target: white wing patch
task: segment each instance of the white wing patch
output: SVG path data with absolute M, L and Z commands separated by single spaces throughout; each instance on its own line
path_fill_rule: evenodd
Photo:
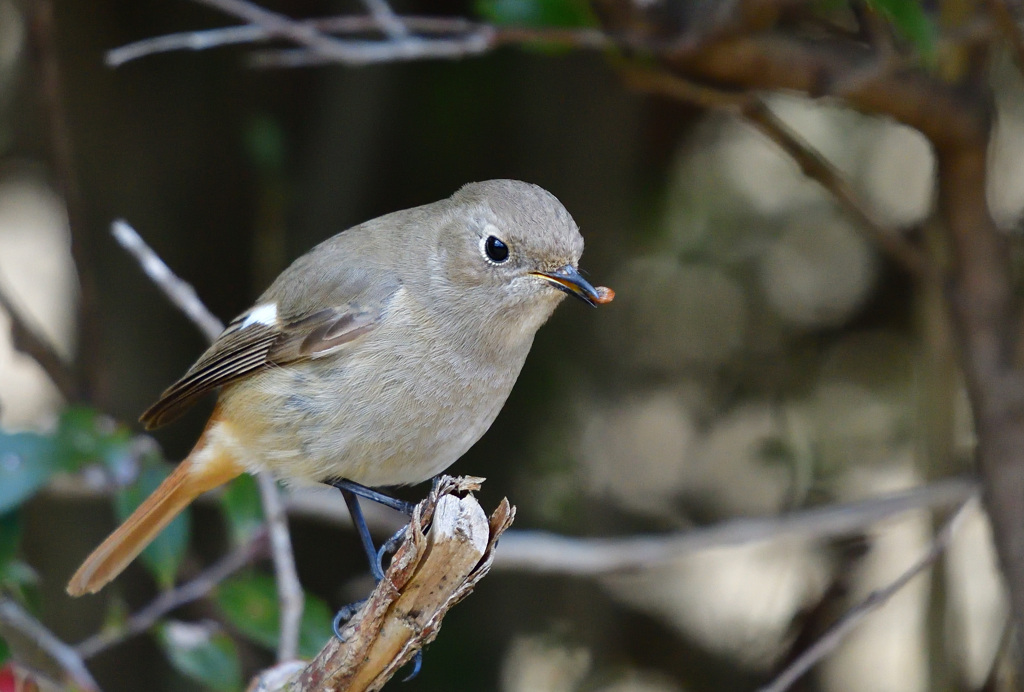
M 273 327 L 277 321 L 277 307 L 274 302 L 269 304 L 254 307 L 239 327 L 239 329 L 244 329 L 255 324 L 260 324 Z

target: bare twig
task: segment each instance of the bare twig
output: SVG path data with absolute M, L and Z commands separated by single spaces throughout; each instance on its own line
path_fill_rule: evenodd
M 295 564 L 286 515 L 277 486 L 273 478 L 265 473 L 257 475 L 264 513 L 269 529 L 276 576 L 276 583 L 280 608 L 280 632 L 277 656 L 279 662 L 294 660 L 298 654 L 300 624 L 304 606 L 304 593 L 299 581 Z
M 402 39 L 409 36 L 409 30 L 393 10 L 386 0 L 363 0 L 363 4 L 367 7 L 371 15 L 381 30 L 391 39 Z
M 14 349 L 32 358 L 42 369 L 67 401 L 75 401 L 79 393 L 75 375 L 46 338 L 30 324 L 26 316 L 22 315 L 2 286 L 0 286 L 0 307 L 9 316 L 12 344 Z
M 824 538 L 849 535 L 885 518 L 914 509 L 956 507 L 978 494 L 980 485 L 973 479 L 951 478 L 914 489 L 858 502 L 825 506 L 774 517 L 742 518 L 684 532 L 662 536 L 633 536 L 621 538 L 574 538 L 533 531 L 510 531 L 504 538 L 495 562 L 496 569 L 592 576 L 658 565 L 696 551 L 787 537 Z
M 359 60 L 337 60 L 315 50 L 299 49 L 261 53 L 256 55 L 256 63 L 261 66 L 291 67 L 336 62 L 359 65 L 382 62 L 422 59 L 455 59 L 477 55 L 507 45 L 535 42 L 551 43 L 581 49 L 606 49 L 614 43 L 599 30 L 513 27 L 496 27 L 455 17 L 400 16 L 399 20 L 409 33 L 424 35 L 401 40 L 344 40 L 353 54 L 358 54 Z M 263 43 L 278 38 L 277 34 L 258 24 L 165 35 L 146 39 L 108 51 L 105 62 L 113 67 L 146 56 L 169 51 L 185 50 L 200 51 L 228 45 Z M 297 21 L 293 22 L 325 34 L 356 35 L 379 29 L 379 25 L 373 16 L 348 15 Z
M 804 174 L 824 187 L 857 222 L 859 226 L 873 243 L 914 276 L 923 276 L 929 268 L 930 261 L 927 255 L 904 238 L 899 229 L 889 229 L 877 220 L 843 174 L 820 153 L 770 110 L 762 99 L 749 92 L 728 92 L 693 84 L 671 74 L 642 71 L 629 71 L 626 75 L 626 82 L 637 88 L 704 106 L 729 110 L 736 113 L 775 143 L 796 162 Z
M 69 685 L 83 692 L 99 692 L 99 687 L 88 671 L 80 655 L 71 647 L 61 641 L 13 600 L 0 596 L 0 634 L 10 647 L 15 661 L 21 666 L 41 676 L 65 686 Z
M 915 577 L 933 564 L 945 550 L 956 530 L 962 522 L 968 503 L 964 503 L 955 513 L 936 535 L 926 553 L 893 581 L 884 587 L 871 592 L 866 598 L 844 614 L 827 632 L 767 685 L 761 688 L 759 692 L 785 692 L 801 677 L 822 659 L 837 648 L 846 636 L 869 614 L 883 605 Z
M 261 27 L 272 36 L 289 40 L 312 51 L 326 59 L 344 64 L 364 64 L 368 62 L 364 48 L 360 43 L 341 41 L 322 33 L 312 25 L 297 22 L 285 16 L 265 9 L 245 0 L 196 0 L 196 2 L 212 7 L 232 16 Z M 410 38 L 401 41 L 397 41 L 393 44 L 411 50 L 421 39 Z
M 303 607 L 303 592 L 299 583 L 285 514 L 272 478 L 259 476 L 264 515 L 268 524 L 281 612 L 281 631 L 278 657 L 293 658 L 297 655 L 299 623 Z M 207 309 L 191 286 L 176 276 L 159 257 L 126 222 L 118 220 L 112 224 L 112 232 L 120 244 L 133 254 L 147 275 L 184 314 L 191 319 L 211 342 L 223 331 L 223 323 Z
M 148 631 L 164 616 L 182 606 L 204 598 L 228 577 L 243 568 L 264 557 L 268 551 L 268 538 L 266 529 L 261 529 L 253 534 L 247 542 L 230 552 L 190 581 L 171 590 L 164 592 L 143 608 L 130 616 L 121 626 L 100 632 L 79 643 L 74 649 L 82 659 L 89 659 L 119 644 L 129 638 Z
M 252 691 L 269 692 L 276 690 L 321 692 L 378 690 L 426 644 L 434 639 L 448 610 L 468 595 L 489 570 L 497 539 L 513 521 L 516 510 L 504 499 L 489 520 L 471 492 L 479 487 L 480 479 L 442 477 L 427 498 L 416 507 L 404 539 L 382 580 L 363 606 L 341 629 L 342 639 L 332 638 L 312 662 L 300 670 L 290 669 L 284 675 L 279 667 L 257 677 L 248 688 Z
M 65 204 L 71 238 L 71 254 L 76 267 L 79 286 L 77 325 L 78 329 L 76 375 L 74 382 L 77 394 L 68 400 L 91 400 L 96 394 L 97 384 L 100 378 L 98 301 L 94 262 L 91 255 L 93 246 L 91 229 L 85 219 L 80 191 L 74 173 L 74 154 L 61 83 L 52 0 L 34 0 L 30 5 L 30 37 L 38 68 L 38 84 L 46 109 L 57 183 Z
M 165 295 L 173 304 L 185 314 L 210 342 L 215 340 L 224 329 L 223 323 L 206 308 L 191 285 L 176 276 L 164 262 L 128 223 L 122 220 L 115 220 L 111 226 L 111 232 L 120 245 L 134 257 L 148 277 Z

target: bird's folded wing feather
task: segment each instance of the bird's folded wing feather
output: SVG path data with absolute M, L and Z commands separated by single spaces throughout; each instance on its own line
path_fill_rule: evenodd
M 354 303 L 319 309 L 309 314 L 293 316 L 275 316 L 274 320 L 258 321 L 253 319 L 254 312 L 266 307 L 258 305 L 235 319 L 183 377 L 165 391 L 157 401 L 139 418 L 148 429 L 159 427 L 175 419 L 207 392 L 253 374 L 265 368 L 323 356 L 371 331 L 380 320 L 384 306 L 379 304 L 370 309 Z

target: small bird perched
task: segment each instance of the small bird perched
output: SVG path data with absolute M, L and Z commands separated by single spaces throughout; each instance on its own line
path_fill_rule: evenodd
M 593 287 L 576 271 L 584 243 L 573 218 L 555 197 L 538 186 L 509 179 L 467 184 L 448 199 L 373 219 L 324 241 L 287 268 L 251 308 L 233 320 L 200 359 L 140 419 L 150 429 L 171 422 L 211 389 L 222 388 L 216 407 L 194 449 L 146 501 L 86 559 L 66 587 L 72 596 L 96 592 L 119 574 L 169 522 L 197 496 L 244 473 L 269 473 L 288 482 L 328 482 L 349 492 L 380 500 L 368 487 L 416 484 L 437 475 L 464 454 L 493 423 L 519 374 L 536 333 L 566 293 L 594 305 L 612 300 L 611 289 Z M 355 497 L 345 494 L 352 510 Z

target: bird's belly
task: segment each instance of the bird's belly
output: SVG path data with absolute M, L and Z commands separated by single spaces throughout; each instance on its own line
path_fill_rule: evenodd
M 355 358 L 339 362 L 313 361 L 265 371 L 246 382 L 244 387 L 225 390 L 221 401 L 247 459 L 243 462 L 258 471 L 268 471 L 288 482 L 319 482 L 337 476 L 370 486 L 416 484 L 441 472 L 468 450 L 489 428 L 508 395 L 519 368 L 505 377 L 489 373 L 490 377 L 462 377 L 460 365 L 432 362 L 429 368 L 412 363 L 383 372 L 374 358 Z

